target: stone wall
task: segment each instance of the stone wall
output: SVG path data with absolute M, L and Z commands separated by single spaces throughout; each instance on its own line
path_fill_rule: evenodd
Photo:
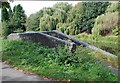
M 65 40 L 59 38 L 46 34 L 38 32 L 30 32 L 28 33 L 18 33 L 10 34 L 8 37 L 8 39 L 15 40 L 21 40 L 34 42 L 42 44 L 42 45 L 50 47 L 50 48 L 55 47 L 59 45 L 65 45 L 69 46 L 69 50 L 72 52 L 74 52 L 76 49 L 76 44 L 72 42 L 69 42 Z

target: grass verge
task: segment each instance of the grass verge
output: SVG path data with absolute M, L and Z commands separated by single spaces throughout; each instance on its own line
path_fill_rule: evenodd
M 95 60 L 97 59 L 92 56 L 91 50 L 82 47 L 78 47 L 77 51 L 74 53 L 70 53 L 65 45 L 65 47 L 59 47 L 50 49 L 50 48 L 43 46 L 40 45 L 35 43 L 22 41 L 15 41 L 3 40 L 3 51 L 2 49 L 3 54 L 2 59 L 3 61 L 7 61 L 10 64 L 16 67 L 21 68 L 27 71 L 31 71 L 34 72 L 39 75 L 46 76 L 50 78 L 61 80 L 69 80 L 76 81 L 74 80 L 87 81 L 117 81 L 118 76 L 114 74 L 109 70 L 104 67 L 99 60 Z

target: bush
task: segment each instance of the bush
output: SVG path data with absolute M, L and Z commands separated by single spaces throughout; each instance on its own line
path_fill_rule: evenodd
M 117 0 L 116 2 L 112 2 L 111 5 L 108 6 L 106 10 L 106 13 L 102 15 L 97 17 L 96 20 L 96 21 L 92 30 L 93 34 L 98 35 L 110 35 L 108 34 L 118 35 L 118 25 L 120 24 L 118 20 L 119 18 L 119 13 L 120 9 L 119 6 L 120 4 Z
M 108 35 L 113 34 L 112 31 L 114 29 L 118 26 L 118 14 L 119 16 L 118 12 L 113 12 L 115 13 L 107 13 L 97 17 L 95 23 L 94 28 L 93 26 L 92 33 L 95 35 L 100 35 L 104 36 Z

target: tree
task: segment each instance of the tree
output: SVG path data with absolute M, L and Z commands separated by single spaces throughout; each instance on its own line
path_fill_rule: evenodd
M 13 33 L 15 28 L 14 25 L 13 12 L 11 8 L 11 7 L 8 8 L 9 20 L 8 24 L 9 32 L 9 33 Z
M 41 10 L 43 13 L 44 14 L 52 16 L 54 11 L 54 9 L 49 7 L 47 9 L 46 7 Z
M 10 33 L 9 34 L 8 22 L 6 21 L 2 21 L 2 37 L 6 39 L 7 37 Z
M 66 13 L 69 12 L 72 7 L 72 5 L 67 3 L 68 2 L 60 2 L 56 3 L 54 6 L 53 4 L 53 9 L 57 9 L 66 11 Z
M 84 10 L 83 11 L 84 7 L 83 9 L 83 3 L 80 2 L 78 3 L 72 8 L 70 12 L 68 12 L 67 24 L 68 22 L 70 25 L 71 26 L 67 28 L 71 29 L 69 33 L 73 35 L 74 34 L 78 34 L 81 30 L 81 29 L 85 28 L 82 26 L 84 24 L 80 21 L 82 21 L 82 15 L 84 14 L 82 14 Z M 79 26 L 80 24 L 81 26 Z
M 6 7 L 3 7 L 2 9 L 2 13 L 1 17 L 2 15 L 1 21 L 3 22 L 4 21 L 8 21 L 9 19 L 9 15 Z
M 31 15 L 30 16 L 27 20 L 26 27 L 27 25 L 27 30 L 36 30 L 34 31 L 39 30 L 44 31 L 48 30 L 47 31 L 56 29 L 68 34 L 75 35 L 76 35 L 83 32 L 91 33 L 92 28 L 94 27 L 95 19 L 100 15 L 105 13 L 107 6 L 108 8 L 109 2 L 81 2 L 72 7 L 72 5 L 67 3 L 59 2 L 57 3 L 51 7 L 41 9 L 39 12 Z M 14 12 L 16 8 L 12 11 Z M 38 27 L 39 25 L 39 29 Z
M 24 11 L 21 5 L 19 4 L 16 6 L 14 6 L 13 13 L 14 13 L 13 16 L 14 23 L 15 25 L 14 24 L 15 30 L 18 30 L 18 29 L 24 31 L 26 31 L 25 22 L 26 24 L 26 16 Z M 20 31 L 18 31 L 18 32 L 19 32 Z
M 54 10 L 53 8 L 47 7 L 49 8 L 44 8 L 39 11 L 36 13 L 30 15 L 27 20 L 26 23 L 27 30 L 31 30 L 36 31 L 41 30 L 45 30 L 45 28 L 43 27 L 47 26 L 48 27 L 46 23 L 45 25 L 41 24 L 42 23 L 40 22 L 45 23 L 45 19 L 46 21 L 49 19 L 51 19 L 47 22 L 49 22 L 51 23 L 47 23 L 51 26 L 53 26 L 52 22 L 51 21 L 53 20 L 53 17 L 52 17 Z M 44 16 L 48 16 L 48 19 L 46 17 Z M 49 27 L 48 29 L 47 27 L 47 30 L 51 28 Z M 44 19 L 44 20 L 43 21 L 43 19 Z
M 112 34 L 112 30 L 116 28 L 117 25 L 118 27 L 118 20 L 119 16 L 117 15 L 120 13 L 117 12 L 113 12 L 115 13 L 108 13 L 101 15 L 100 16 L 96 18 L 96 20 L 93 30 L 92 28 L 93 34 L 97 35 L 101 35 L 104 36 Z
M 10 7 L 10 3 L 8 2 L 2 2 L 2 8 L 5 7 L 5 8 L 9 8 Z M 1 7 L 0 6 L 0 8 L 1 8 Z
M 120 2 L 116 1 L 114 2 L 112 2 L 111 5 L 108 6 L 106 10 L 106 13 L 112 12 L 111 13 L 113 12 L 120 11 L 120 7 L 118 6 L 120 6 Z
M 2 15 L 1 13 L 2 19 L 1 17 L 2 25 L 2 36 L 5 38 L 7 38 L 8 33 L 9 35 L 8 29 L 8 25 L 7 25 L 9 20 L 9 16 L 6 6 L 3 6 L 2 9 Z
M 92 31 L 94 35 L 100 35 L 104 36 L 109 35 L 118 35 L 119 31 L 118 30 L 119 27 L 118 26 L 120 25 L 119 18 L 119 7 L 118 7 L 120 4 L 119 2 L 112 2 L 111 5 L 108 6 L 106 10 L 106 13 L 101 15 L 97 17 L 93 28 Z
M 44 8 L 40 11 L 44 11 L 42 12 L 43 16 L 41 17 L 40 18 L 40 22 L 39 26 L 41 31 L 46 31 L 55 30 L 57 26 L 58 23 L 65 23 L 67 18 L 67 14 L 68 12 L 72 7 L 70 4 L 66 3 L 57 3 L 51 8 L 47 7 L 49 8 Z
M 1 18 L 2 23 L 2 27 L 3 25 L 2 30 L 2 34 L 4 37 L 4 38 L 8 37 L 6 36 L 18 29 L 22 29 L 24 32 L 26 30 L 25 25 L 26 20 L 26 16 L 22 7 L 20 4 L 14 7 L 13 12 L 10 6 L 9 2 L 2 2 L 2 15 L 1 13 L 2 19 Z M 10 0 L 12 1 L 14 0 Z
M 13 13 L 11 7 L 8 8 L 9 19 L 11 19 L 13 15 Z
M 84 32 L 91 33 L 91 29 L 92 29 L 94 25 L 95 19 L 98 15 L 100 15 L 104 13 L 106 9 L 109 4 L 108 2 L 79 2 L 79 3 L 75 5 L 72 9 L 69 14 L 69 16 L 67 20 L 67 22 L 72 22 L 73 25 L 74 23 L 74 29 L 77 29 L 78 32 L 75 33 L 80 33 Z
M 60 22 L 61 23 L 65 23 L 67 19 L 68 13 L 72 7 L 72 5 L 67 3 L 68 2 L 62 3 L 64 2 L 60 2 L 56 3 L 53 7 L 53 8 L 55 11 L 53 15 L 53 16 L 57 18 L 55 19 L 58 19 L 58 24 Z
M 48 31 L 55 30 L 56 29 L 55 25 L 55 21 L 53 17 L 49 15 L 44 15 L 40 20 L 40 26 L 39 24 L 40 30 L 41 31 Z
M 89 3 L 84 3 L 85 7 L 85 11 L 86 9 L 85 14 L 85 22 L 87 25 L 86 26 L 88 34 L 89 33 L 91 33 L 91 29 L 93 28 L 95 20 L 96 17 L 102 14 L 104 14 L 106 9 L 109 4 L 109 2 L 87 2 Z
M 27 18 L 26 25 L 27 31 L 37 31 L 37 30 L 39 27 L 40 20 L 39 17 L 39 13 L 34 13 L 36 14 L 32 14 Z

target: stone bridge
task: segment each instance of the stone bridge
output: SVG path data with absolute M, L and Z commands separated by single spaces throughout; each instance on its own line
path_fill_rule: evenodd
M 117 57 L 117 56 L 103 50 L 87 43 L 83 41 L 79 40 L 78 40 L 67 35 L 63 33 L 59 32 L 55 30 L 51 31 L 47 31 L 39 32 L 32 32 L 18 33 L 13 33 L 8 36 L 8 39 L 17 40 L 21 40 L 34 42 L 39 43 L 45 46 L 47 46 L 51 48 L 53 47 L 57 47 L 59 45 L 66 45 L 68 46 L 70 51 L 73 52 L 76 50 L 76 46 L 82 45 L 83 47 L 87 47 L 93 50 L 98 51 L 105 55 L 112 57 Z
M 76 44 L 73 42 L 67 41 L 67 39 L 66 38 L 59 35 L 52 31 L 50 32 L 44 31 L 46 32 L 32 32 L 18 33 L 13 33 L 8 36 L 8 39 L 13 40 L 18 40 L 29 41 L 41 44 L 45 46 L 47 46 L 51 48 L 56 47 L 59 45 L 67 45 L 68 46 L 70 51 L 73 52 L 76 50 Z

